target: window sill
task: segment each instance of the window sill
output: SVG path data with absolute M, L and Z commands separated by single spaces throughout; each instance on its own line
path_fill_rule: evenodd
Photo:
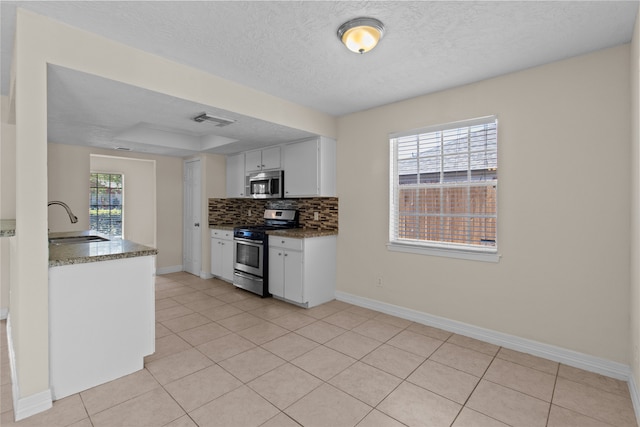
M 388 250 L 392 251 L 425 255 L 432 256 L 436 256 L 467 260 L 487 262 L 499 262 L 500 256 L 497 252 L 466 250 L 451 248 L 439 248 L 420 245 L 405 244 L 396 242 L 390 242 L 386 245 Z

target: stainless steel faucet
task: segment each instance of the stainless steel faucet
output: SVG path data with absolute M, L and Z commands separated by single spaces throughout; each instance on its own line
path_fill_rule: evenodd
M 52 206 L 50 205 L 56 204 L 62 206 L 66 211 L 69 216 L 71 223 L 76 223 L 78 222 L 78 218 L 74 215 L 69 207 L 66 203 L 59 201 L 50 201 L 47 206 Z

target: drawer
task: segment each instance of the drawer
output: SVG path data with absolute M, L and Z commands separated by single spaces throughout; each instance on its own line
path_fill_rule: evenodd
M 232 240 L 233 238 L 233 231 L 231 230 L 219 229 L 211 229 L 211 237 L 214 238 L 222 239 L 227 240 Z
M 300 251 L 303 250 L 303 239 L 274 236 L 273 235 L 269 237 L 269 247 L 277 247 L 287 249 L 296 250 Z

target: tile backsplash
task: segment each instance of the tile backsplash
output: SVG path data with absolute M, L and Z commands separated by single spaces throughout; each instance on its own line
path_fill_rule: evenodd
M 268 207 L 278 209 L 289 208 L 298 209 L 301 227 L 325 230 L 338 230 L 338 197 L 317 197 L 315 198 L 283 199 L 273 200 L 246 199 L 234 198 L 210 198 L 208 202 L 209 226 L 222 225 L 258 225 L 263 223 L 263 212 Z M 314 215 L 317 211 L 319 220 L 314 220 Z

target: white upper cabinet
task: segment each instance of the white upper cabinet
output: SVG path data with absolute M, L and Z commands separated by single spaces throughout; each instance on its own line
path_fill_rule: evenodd
M 280 169 L 281 167 L 281 150 L 279 146 L 258 150 L 249 151 L 245 153 L 245 168 L 247 173 L 252 172 L 258 172 L 263 170 Z
M 322 136 L 314 139 L 283 145 L 283 156 L 285 197 L 310 197 L 317 196 L 330 197 L 336 195 L 336 141 Z
M 236 155 L 230 155 L 226 157 L 226 194 L 228 198 L 234 198 L 245 197 L 245 153 L 241 153 Z

